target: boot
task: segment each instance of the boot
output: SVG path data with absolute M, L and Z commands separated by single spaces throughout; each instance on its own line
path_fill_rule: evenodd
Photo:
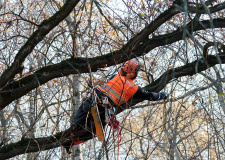
M 79 107 L 79 108 L 76 113 L 75 117 L 72 119 L 71 126 L 71 138 L 73 141 L 77 141 L 78 140 L 78 136 L 77 134 L 78 132 L 83 126 L 85 122 L 86 113 L 83 111 L 82 107 Z

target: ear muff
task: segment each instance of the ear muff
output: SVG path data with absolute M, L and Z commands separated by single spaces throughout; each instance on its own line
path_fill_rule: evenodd
M 119 70 L 120 71 L 118 71 L 121 76 L 125 76 L 123 71 L 121 67 Z

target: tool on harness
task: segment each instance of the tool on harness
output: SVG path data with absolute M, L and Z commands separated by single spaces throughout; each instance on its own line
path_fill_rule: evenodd
M 109 104 L 108 103 L 108 97 L 102 97 L 102 103 L 105 105 Z
M 112 106 L 109 108 L 108 109 L 109 100 L 108 102 L 108 97 L 102 97 L 102 104 L 104 105 L 105 111 L 105 122 L 108 123 L 109 123 L 109 121 L 111 117 L 115 112 L 115 108 L 116 107 Z
M 102 102 L 105 108 L 105 122 L 108 123 L 109 121 L 109 115 L 107 106 L 108 104 L 108 97 L 102 97 Z
M 92 98 L 92 105 L 91 109 L 92 117 L 93 117 L 96 130 L 96 134 L 98 138 L 99 141 L 103 141 L 104 140 L 104 136 L 102 128 L 101 121 L 98 108 L 97 105 L 97 96 L 95 92 L 96 91 L 93 91 Z

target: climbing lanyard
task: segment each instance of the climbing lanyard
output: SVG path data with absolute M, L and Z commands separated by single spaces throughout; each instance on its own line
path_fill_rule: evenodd
M 105 108 L 105 120 L 106 124 L 107 124 L 112 128 L 113 132 L 113 139 L 114 143 L 117 143 L 118 145 L 118 153 L 117 157 L 119 160 L 119 143 L 120 143 L 122 139 L 121 132 L 119 125 L 119 121 L 117 119 L 116 121 L 115 112 L 115 107 L 113 106 L 112 105 L 109 109 L 108 106 L 108 97 L 102 97 L 102 102 Z M 116 140 L 115 136 L 115 132 L 117 131 L 118 136 L 118 140 Z M 105 133 L 106 135 L 106 132 Z
M 109 109 L 108 106 L 108 97 L 102 97 L 102 103 L 104 104 L 105 110 L 105 120 L 106 124 L 107 124 L 112 127 L 113 131 L 113 136 L 114 142 L 119 143 L 121 140 L 121 132 L 119 126 L 119 121 L 116 120 L 115 113 L 115 107 L 113 106 L 112 105 Z M 114 137 L 115 133 L 114 135 L 115 130 L 117 131 L 119 136 L 118 138 L 119 138 L 117 142 L 115 139 L 115 135 Z

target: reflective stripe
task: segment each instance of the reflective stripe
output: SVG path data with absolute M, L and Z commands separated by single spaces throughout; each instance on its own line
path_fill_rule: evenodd
M 112 89 L 107 85 L 103 86 L 101 86 L 101 90 L 102 89 L 108 93 L 111 92 L 119 101 L 120 102 L 125 103 L 126 101 L 121 97 L 123 96 L 121 96 Z M 109 93 L 108 95 L 115 103 L 120 104 L 116 102 L 115 101 L 111 95 Z M 110 91 L 105 90 L 107 89 Z

